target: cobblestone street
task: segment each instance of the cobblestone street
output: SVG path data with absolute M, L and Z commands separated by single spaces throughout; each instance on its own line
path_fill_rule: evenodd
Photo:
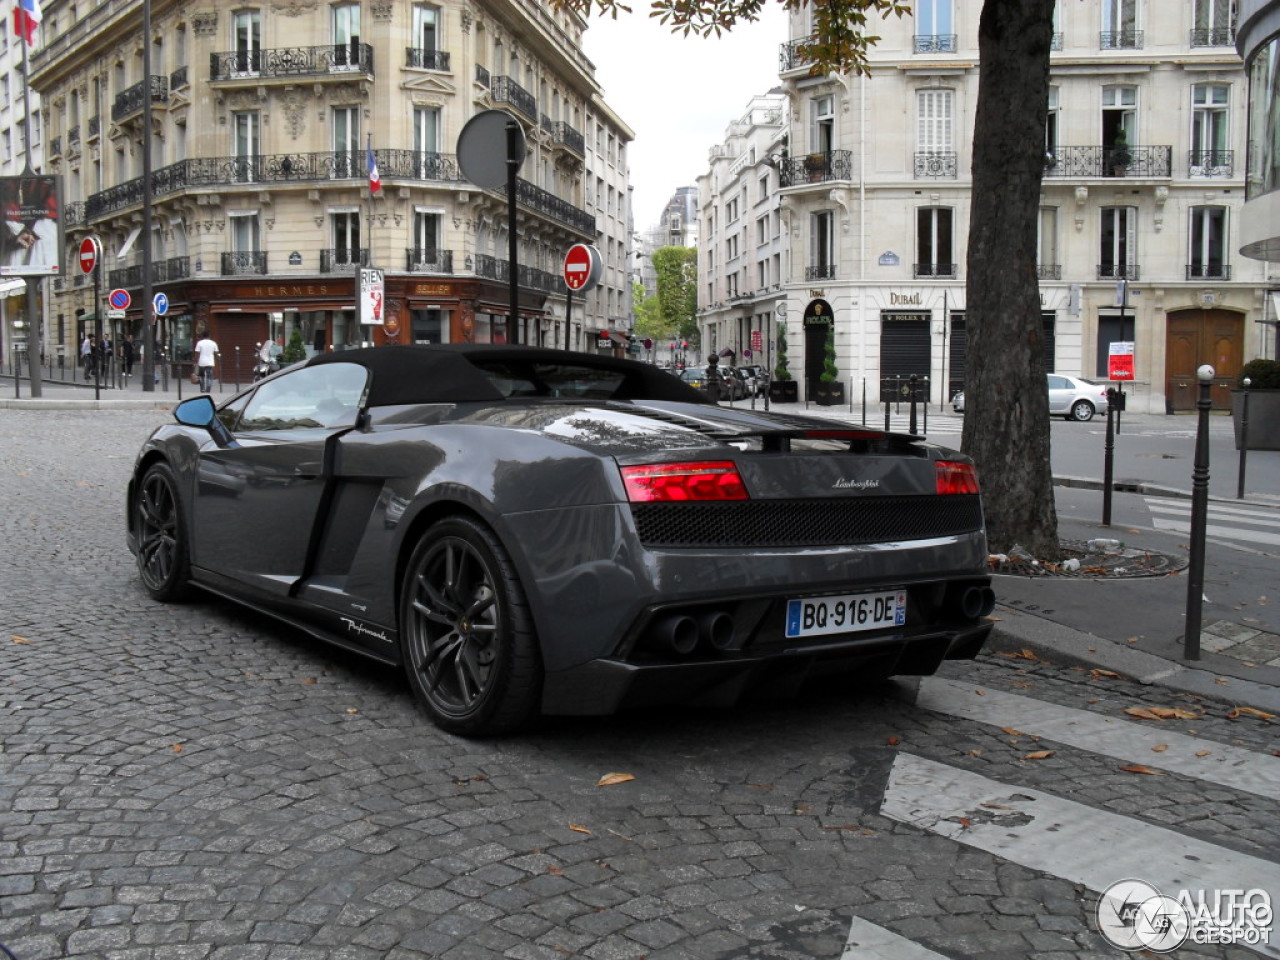
M 507 740 L 469 741 L 438 732 L 418 711 L 401 674 L 318 644 L 294 629 L 212 598 L 166 607 L 146 597 L 124 539 L 124 489 L 138 444 L 168 415 L 160 411 L 0 411 L 0 646 L 0 939 L 19 960 L 556 960 L 713 960 L 717 958 L 1108 958 L 1122 956 L 1096 933 L 1092 855 L 1116 881 L 1148 869 L 1153 883 L 1231 876 L 1280 898 L 1280 745 L 1275 724 L 1217 701 L 1031 658 L 990 655 L 943 671 L 952 684 L 903 680 L 863 690 L 824 689 L 802 697 L 709 711 L 676 708 L 603 719 L 555 719 Z M 1021 804 L 1049 796 L 1078 808 L 1081 836 L 1104 838 L 1105 818 L 1126 840 L 1045 843 L 1028 853 L 984 848 L 981 827 L 1024 824 Z M 996 784 L 995 800 L 916 820 L 919 798 L 887 799 L 913 776 L 942 767 Z M 980 709 L 1038 710 L 1045 729 L 970 714 L 953 702 L 976 693 Z M 1244 947 L 1186 945 L 1175 957 L 1255 957 Z M 1066 720 L 1109 722 L 1116 737 L 1068 735 Z M 1157 705 L 1186 712 L 1169 720 L 1125 715 L 1125 708 Z M 1160 876 L 1160 857 L 1177 854 L 1191 875 Z M 600 786 L 610 772 L 635 778 Z

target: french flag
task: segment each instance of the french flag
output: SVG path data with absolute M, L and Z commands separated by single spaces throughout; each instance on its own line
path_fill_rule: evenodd
M 370 190 L 372 195 L 376 195 L 380 191 L 381 185 L 380 176 L 375 156 L 371 144 L 371 137 L 367 143 L 367 160 L 369 183 Z M 22 0 L 22 2 L 29 2 L 29 0 Z
M 39 0 L 19 0 L 14 10 L 14 29 L 16 33 L 24 38 L 29 46 L 35 43 L 35 32 L 42 20 L 42 13 Z

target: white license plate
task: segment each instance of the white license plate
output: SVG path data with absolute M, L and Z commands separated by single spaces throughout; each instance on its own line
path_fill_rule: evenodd
M 785 634 L 786 638 L 799 638 L 862 631 L 905 625 L 906 619 L 907 591 L 853 594 L 788 600 Z

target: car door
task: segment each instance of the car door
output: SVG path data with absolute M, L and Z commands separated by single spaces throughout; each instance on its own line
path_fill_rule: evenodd
M 288 595 L 303 573 L 320 509 L 333 472 L 336 440 L 353 426 L 365 394 L 368 372 L 363 366 L 349 363 L 328 363 L 301 369 L 264 382 L 241 406 L 219 413 L 237 443 L 222 448 L 211 440 L 201 446 L 193 511 L 192 562 L 197 567 L 272 594 Z
M 1070 409 L 1074 396 L 1074 392 L 1071 382 L 1064 377 L 1052 374 L 1047 376 L 1049 396 L 1049 410 L 1052 415 L 1065 415 Z

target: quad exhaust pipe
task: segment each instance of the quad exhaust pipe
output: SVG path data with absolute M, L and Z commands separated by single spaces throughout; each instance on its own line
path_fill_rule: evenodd
M 693 654 L 700 643 L 711 650 L 721 652 L 732 649 L 735 631 L 733 619 L 726 611 L 707 611 L 695 617 L 682 614 L 671 615 L 659 620 L 655 628 L 655 639 L 661 649 L 680 657 L 687 657 Z

